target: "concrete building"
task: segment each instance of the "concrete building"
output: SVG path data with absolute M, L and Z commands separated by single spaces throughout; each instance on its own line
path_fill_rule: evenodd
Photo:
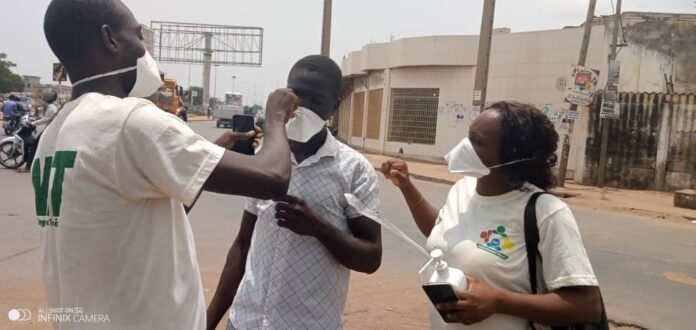
M 24 92 L 29 93 L 33 93 L 37 92 L 42 89 L 41 88 L 40 77 L 36 76 L 31 76 L 25 75 L 23 76 L 24 88 Z
M 378 153 L 442 162 L 442 156 L 468 134 L 468 126 L 478 113 L 472 106 L 477 58 L 478 36 L 431 36 L 402 39 L 390 42 L 370 44 L 343 57 L 342 69 L 348 89 L 339 114 L 339 137 L 356 148 Z M 535 104 L 546 113 L 556 125 L 562 141 L 568 127 L 563 121 L 568 104 L 563 102 L 564 89 L 571 65 L 577 61 L 583 31 L 583 27 L 568 27 L 557 30 L 512 33 L 508 28 L 495 29 L 492 41 L 487 100 L 487 104 L 503 100 L 512 100 Z M 618 39 L 622 44 L 617 59 L 621 64 L 619 88 L 621 92 L 685 93 L 696 92 L 696 61 L 692 61 L 696 50 L 696 15 L 664 14 L 628 12 L 622 14 L 623 36 Z M 605 86 L 613 20 L 612 16 L 596 17 L 593 24 L 586 66 L 600 71 L 599 86 Z M 588 137 L 589 109 L 580 107 L 581 117 L 575 123 L 568 173 L 578 181 L 585 177 L 585 147 Z
M 66 103 L 71 99 L 72 87 L 67 85 L 63 84 L 59 87 L 57 83 L 47 84 L 41 84 L 41 78 L 37 76 L 24 75 L 23 80 L 25 85 L 24 92 L 30 94 L 37 94 L 42 92 L 46 89 L 52 89 L 58 92 L 58 97 L 61 103 Z M 37 99 L 40 96 L 36 95 Z

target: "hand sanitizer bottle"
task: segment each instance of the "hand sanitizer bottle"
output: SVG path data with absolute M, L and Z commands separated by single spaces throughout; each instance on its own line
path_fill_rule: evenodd
M 444 254 L 441 249 L 433 249 L 430 254 L 432 263 L 434 263 L 434 270 L 429 277 L 428 284 L 443 283 L 447 283 L 453 286 L 454 289 L 462 291 L 467 290 L 468 286 L 467 280 L 465 274 L 459 269 L 451 267 L 443 260 Z

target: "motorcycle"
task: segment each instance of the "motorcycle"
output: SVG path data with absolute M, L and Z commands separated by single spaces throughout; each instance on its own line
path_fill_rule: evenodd
M 19 124 L 20 120 L 12 119 L 11 120 L 4 122 L 3 125 L 4 132 L 6 136 L 11 136 L 13 132 L 19 129 L 20 125 Z
M 25 113 L 18 122 L 18 128 L 11 134 L 13 135 L 0 140 L 0 165 L 12 169 L 16 169 L 23 165 L 26 161 L 24 157 L 24 144 L 27 142 L 24 140 L 29 138 L 33 139 L 37 139 L 36 128 L 30 123 L 36 119 Z

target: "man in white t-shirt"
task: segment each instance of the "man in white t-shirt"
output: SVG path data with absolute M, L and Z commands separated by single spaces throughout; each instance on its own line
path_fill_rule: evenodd
M 143 46 L 142 29 L 128 8 L 118 0 L 52 0 L 45 15 L 44 30 L 50 47 L 69 73 L 73 86 L 72 101 L 66 104 L 43 134 L 32 169 L 38 223 L 41 228 L 43 273 L 49 308 L 68 308 L 78 316 L 53 321 L 56 329 L 203 329 L 206 323 L 204 298 L 192 233 L 184 206 L 191 206 L 202 190 L 261 198 L 276 198 L 286 194 L 290 176 L 289 147 L 285 137 L 284 124 L 300 101 L 290 90 L 278 90 L 269 97 L 266 115 L 266 141 L 264 150 L 253 157 L 227 151 L 237 139 L 254 137 L 254 133 L 226 133 L 213 144 L 195 133 L 177 117 L 162 111 L 143 98 L 156 90 L 162 84 L 156 65 Z

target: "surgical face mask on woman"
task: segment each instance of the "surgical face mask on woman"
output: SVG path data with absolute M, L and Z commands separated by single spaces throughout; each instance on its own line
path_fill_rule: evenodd
M 492 169 L 514 164 L 535 159 L 536 158 L 524 158 L 488 167 L 484 164 L 476 152 L 468 137 L 464 139 L 448 153 L 444 156 L 445 160 L 448 164 L 448 170 L 453 173 L 460 173 L 464 175 L 476 178 L 480 178 L 489 175 Z
M 74 83 L 73 87 L 86 82 L 131 71 L 136 70 L 136 80 L 134 85 L 128 95 L 130 97 L 136 97 L 145 98 L 150 96 L 156 92 L 163 84 L 159 73 L 159 69 L 157 64 L 148 51 L 146 51 L 142 57 L 138 58 L 135 66 L 96 75 L 82 79 Z

